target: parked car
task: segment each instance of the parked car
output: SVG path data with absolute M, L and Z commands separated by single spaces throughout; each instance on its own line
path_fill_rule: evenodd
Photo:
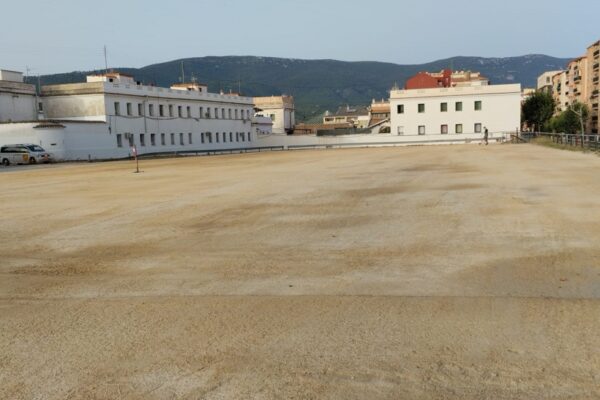
M 11 164 L 24 164 L 47 163 L 51 162 L 51 155 L 42 148 L 41 146 L 33 144 L 17 144 L 13 145 L 5 145 L 0 148 L 0 159 L 3 165 L 7 166 Z

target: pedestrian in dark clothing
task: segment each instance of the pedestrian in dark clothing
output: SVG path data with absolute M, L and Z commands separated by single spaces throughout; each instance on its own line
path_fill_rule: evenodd
M 488 145 L 488 140 L 489 132 L 487 126 L 484 131 L 484 139 L 485 145 Z

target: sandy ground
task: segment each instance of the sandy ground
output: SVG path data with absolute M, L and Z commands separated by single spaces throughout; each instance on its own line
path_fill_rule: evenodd
M 305 151 L 143 161 L 141 174 L 133 174 L 131 162 L 65 165 L 8 171 L 0 174 L 0 399 L 19 399 L 579 399 L 600 398 L 600 157 L 527 145 L 500 145 Z

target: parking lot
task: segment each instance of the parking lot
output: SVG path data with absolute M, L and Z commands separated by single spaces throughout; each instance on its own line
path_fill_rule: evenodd
M 284 152 L 145 160 L 138 175 L 131 161 L 0 168 L 0 399 L 85 399 L 250 398 L 431 399 L 600 398 L 600 221 L 597 202 L 600 197 L 600 157 L 529 145 L 464 145 Z

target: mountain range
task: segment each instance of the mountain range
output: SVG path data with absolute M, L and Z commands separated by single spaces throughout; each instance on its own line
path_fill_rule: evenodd
M 402 65 L 380 62 L 349 62 L 333 60 L 309 60 L 246 56 L 202 57 L 190 58 L 155 64 L 140 68 L 114 68 L 121 72 L 130 74 L 143 83 L 161 86 L 169 86 L 181 79 L 182 65 L 187 82 L 193 77 L 209 86 L 210 92 L 239 92 L 248 96 L 263 96 L 285 94 L 294 95 L 297 111 L 297 121 L 317 120 L 326 110 L 334 110 L 343 105 L 369 105 L 372 99 L 389 98 L 389 90 L 395 84 L 402 87 L 407 78 L 420 71 L 436 72 L 445 69 L 480 71 L 492 84 L 519 83 L 524 87 L 535 87 L 537 76 L 546 71 L 563 69 L 570 60 L 541 55 L 525 55 L 525 56 L 501 58 L 455 57 L 417 65 Z M 78 71 L 74 72 L 41 76 L 41 84 L 84 82 L 86 75 L 97 71 Z M 31 77 L 31 83 L 37 83 L 37 78 Z

